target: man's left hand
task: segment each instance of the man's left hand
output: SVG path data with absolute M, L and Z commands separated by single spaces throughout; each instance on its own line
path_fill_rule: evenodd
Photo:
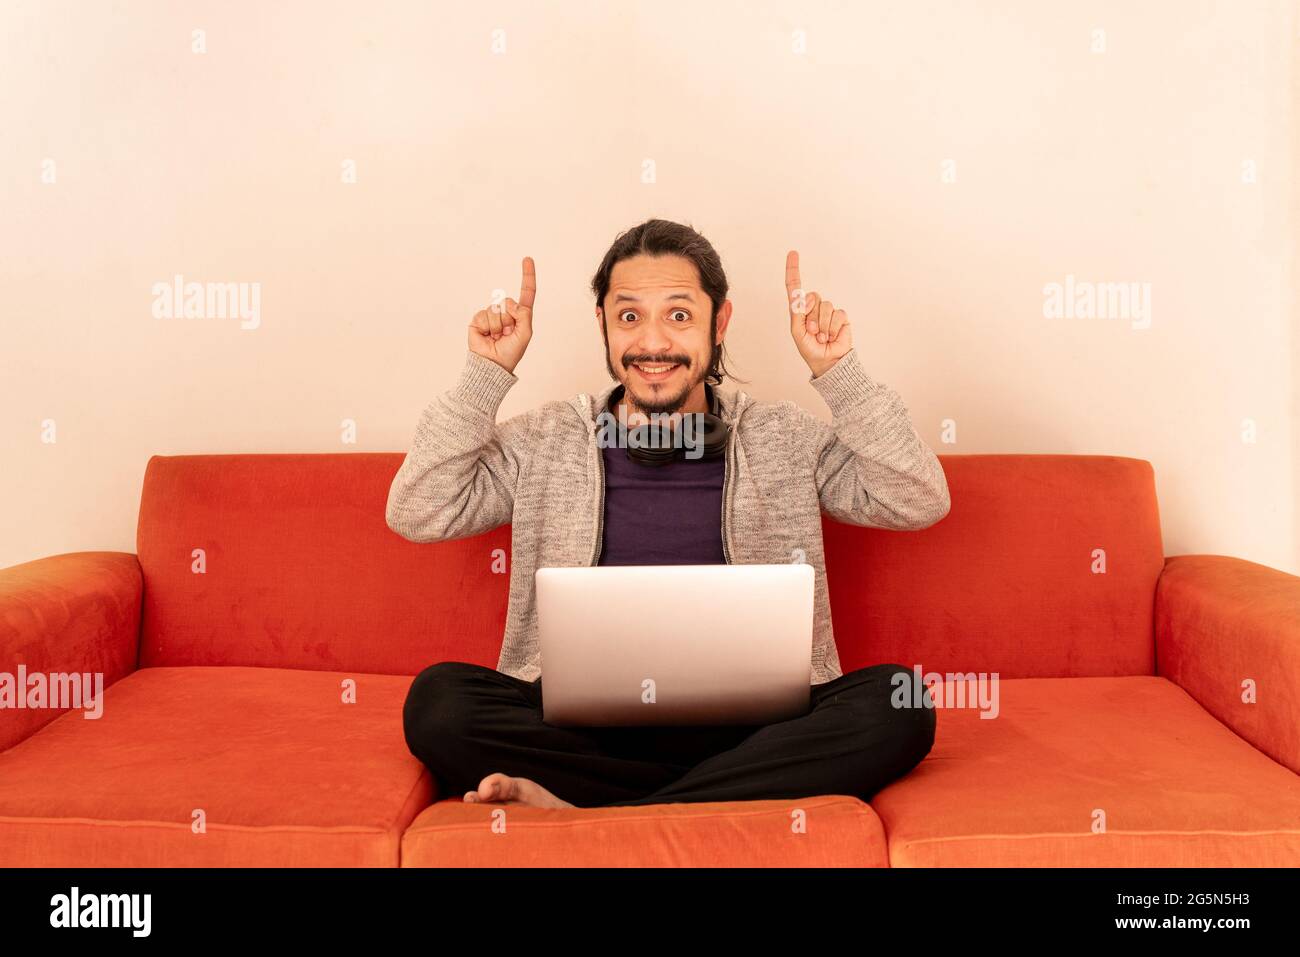
M 801 355 L 812 371 L 814 377 L 821 376 L 852 348 L 850 325 L 845 310 L 835 309 L 832 303 L 822 299 L 818 293 L 804 290 L 800 276 L 799 254 L 795 249 L 787 253 L 785 282 L 791 321 L 791 332 Z

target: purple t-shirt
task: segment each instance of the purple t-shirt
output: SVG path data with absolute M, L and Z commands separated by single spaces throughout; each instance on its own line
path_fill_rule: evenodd
M 647 466 L 628 460 L 626 448 L 608 447 L 602 449 L 605 479 L 603 533 L 599 565 L 725 564 L 721 534 L 721 513 L 725 459 L 684 458 L 659 466 Z

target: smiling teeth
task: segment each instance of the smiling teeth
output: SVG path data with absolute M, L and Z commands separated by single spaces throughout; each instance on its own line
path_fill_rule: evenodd
M 646 372 L 653 374 L 665 371 L 675 367 L 675 364 L 653 366 L 641 364 L 637 364 L 637 367 Z

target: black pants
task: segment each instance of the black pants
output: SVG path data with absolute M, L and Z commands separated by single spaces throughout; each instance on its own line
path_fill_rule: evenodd
M 866 800 L 886 784 L 912 770 L 932 748 L 936 719 L 933 707 L 895 707 L 890 700 L 896 689 L 890 678 L 900 670 L 907 677 L 899 694 L 912 703 L 912 671 L 899 665 L 883 664 L 860 669 L 811 688 L 811 709 L 806 715 L 761 726 L 556 727 L 542 721 L 541 678 L 530 683 L 477 664 L 452 661 L 431 665 L 414 678 L 403 709 L 407 747 L 432 771 L 443 798 L 476 790 L 483 777 L 495 772 L 531 779 L 560 798 L 580 807 L 789 798 L 841 793 Z

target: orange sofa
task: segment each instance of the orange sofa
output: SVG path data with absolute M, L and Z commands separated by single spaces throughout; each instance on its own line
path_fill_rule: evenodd
M 891 532 L 824 522 L 836 641 L 845 671 L 890 660 L 944 676 L 936 695 L 969 673 L 997 676 L 997 717 L 970 706 L 940 707 L 934 749 L 914 771 L 865 802 L 843 795 L 747 802 L 565 810 L 473 805 L 442 793 L 404 744 L 400 710 L 412 676 L 439 659 L 495 665 L 505 619 L 508 575 L 493 572 L 510 547 L 508 526 L 472 539 L 417 546 L 387 529 L 384 506 L 400 453 L 156 456 L 147 463 L 135 553 L 78 551 L 0 570 L 0 673 L 102 673 L 105 689 L 98 719 L 82 709 L 0 709 L 0 866 L 473 866 L 477 865 L 1300 866 L 1300 577 L 1221 555 L 1164 556 L 1151 465 L 1121 456 L 943 455 L 953 505 L 947 518 L 923 532 Z

